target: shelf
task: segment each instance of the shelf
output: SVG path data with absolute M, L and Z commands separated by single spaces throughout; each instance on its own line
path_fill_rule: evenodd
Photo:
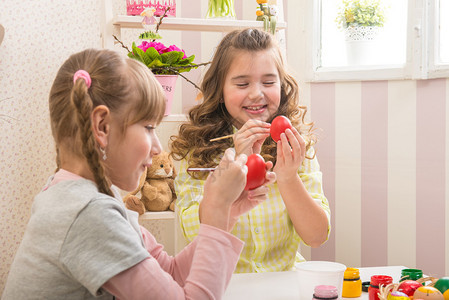
M 175 213 L 172 211 L 163 211 L 159 212 L 147 212 L 142 215 L 139 216 L 139 220 L 167 220 L 174 219 L 175 217 Z
M 194 31 L 225 32 L 237 29 L 246 28 L 250 27 L 253 28 L 263 28 L 263 21 L 237 20 L 207 19 L 167 17 L 163 21 L 160 27 L 161 30 L 179 30 Z M 113 25 L 122 27 L 123 28 L 136 28 L 143 29 L 141 22 L 143 17 L 139 16 L 135 16 L 119 15 L 114 18 Z M 286 22 L 278 22 L 276 26 L 278 30 L 282 29 L 286 29 Z

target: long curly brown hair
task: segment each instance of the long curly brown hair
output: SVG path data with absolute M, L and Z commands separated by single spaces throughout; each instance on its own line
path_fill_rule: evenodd
M 189 122 L 180 125 L 179 134 L 170 137 L 170 151 L 174 159 L 179 160 L 187 158 L 189 167 L 215 167 L 218 160 L 226 149 L 233 146 L 233 140 L 228 138 L 210 143 L 210 139 L 233 133 L 233 120 L 222 101 L 224 82 L 233 59 L 242 51 L 254 52 L 261 51 L 271 51 L 280 77 L 281 85 L 281 97 L 278 111 L 266 122 L 271 122 L 277 115 L 283 115 L 290 119 L 292 124 L 307 140 L 307 149 L 317 140 L 313 132 L 313 122 L 306 123 L 305 118 L 307 107 L 299 105 L 299 89 L 297 81 L 286 70 L 280 49 L 276 41 L 272 35 L 264 31 L 256 29 L 244 29 L 230 32 L 222 40 L 217 48 L 210 66 L 204 76 L 201 86 L 203 97 L 203 102 L 193 107 L 188 114 Z M 276 162 L 276 144 L 271 138 L 267 138 L 262 147 L 261 154 L 266 161 Z M 202 171 L 190 175 L 196 178 L 203 178 Z

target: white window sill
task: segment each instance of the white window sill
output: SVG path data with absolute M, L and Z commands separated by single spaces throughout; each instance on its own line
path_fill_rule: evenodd
M 371 66 L 356 66 L 334 67 L 320 68 L 307 75 L 306 82 L 324 82 L 347 81 L 357 81 L 380 80 L 387 80 L 408 79 L 412 79 L 411 71 L 406 68 L 405 65 L 375 65 Z

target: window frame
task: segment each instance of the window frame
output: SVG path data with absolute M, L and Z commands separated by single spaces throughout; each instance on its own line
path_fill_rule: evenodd
M 427 69 L 428 78 L 436 78 L 449 77 L 449 63 L 437 63 L 436 61 L 439 57 L 440 40 L 439 23 L 440 12 L 436 4 L 443 0 L 427 0 L 428 13 L 429 17 L 427 22 L 428 26 L 427 35 L 428 33 L 428 43 L 429 47 L 428 54 L 428 71 Z
M 309 12 L 303 16 L 306 23 L 306 28 L 312 28 L 306 32 L 306 41 L 309 46 L 304 53 L 304 62 L 307 70 L 305 79 L 307 82 L 346 81 L 381 80 L 421 79 L 445 77 L 449 76 L 449 64 L 435 64 L 435 58 L 438 53 L 439 41 L 439 31 L 438 27 L 439 21 L 439 12 L 435 0 L 408 0 L 406 43 L 406 62 L 403 64 L 397 64 L 365 66 L 320 67 L 321 35 L 321 0 L 306 1 L 305 12 Z

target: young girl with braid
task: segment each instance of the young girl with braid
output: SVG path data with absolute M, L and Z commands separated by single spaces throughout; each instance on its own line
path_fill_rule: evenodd
M 126 210 L 116 187 L 130 192 L 137 187 L 140 176 L 151 164 L 152 156 L 161 152 L 161 146 L 154 130 L 163 117 L 165 108 L 164 92 L 149 69 L 138 61 L 121 56 L 114 51 L 89 49 L 71 56 L 58 71 L 50 92 L 49 103 L 51 127 L 57 150 L 57 170 L 34 200 L 31 217 L 11 268 L 2 299 L 220 299 L 235 268 L 243 243 L 228 232 L 232 229 L 233 214 L 248 211 L 266 198 L 267 188 L 261 188 L 253 199 L 240 197 L 246 182 L 246 154 L 236 155 L 233 149 L 226 150 L 220 164 L 222 171 L 212 173 L 206 181 L 199 216 L 201 223 L 197 238 L 173 258 L 167 254 L 149 232 L 137 224 L 137 213 Z M 274 173 L 267 173 L 267 183 L 274 181 Z
M 189 113 L 189 122 L 181 126 L 178 135 L 172 137 L 171 150 L 173 156 L 182 162 L 174 185 L 178 195 L 177 203 L 183 234 L 191 242 L 199 231 L 198 211 L 201 205 L 206 173 L 186 171 L 190 167 L 215 167 L 227 148 L 234 147 L 237 154 L 259 153 L 274 165 L 277 181 L 270 189 L 267 201 L 235 220 L 236 224 L 232 233 L 245 242 L 245 244 L 235 272 L 259 272 L 292 270 L 296 262 L 304 260 L 298 252 L 300 241 L 313 247 L 318 247 L 327 240 L 330 228 L 330 214 L 329 205 L 322 188 L 322 176 L 312 145 L 316 140 L 313 132 L 313 123 L 305 123 L 306 107 L 298 105 L 298 82 L 286 71 L 280 50 L 271 34 L 255 29 L 245 29 L 231 32 L 223 38 L 216 50 L 210 66 L 204 76 L 201 87 L 204 102 L 193 107 Z M 291 120 L 293 128 L 284 132 L 277 144 L 270 136 L 270 123 L 278 115 L 283 115 Z M 211 139 L 232 134 L 232 138 L 210 141 Z M 253 195 L 252 190 L 243 192 L 250 200 Z

